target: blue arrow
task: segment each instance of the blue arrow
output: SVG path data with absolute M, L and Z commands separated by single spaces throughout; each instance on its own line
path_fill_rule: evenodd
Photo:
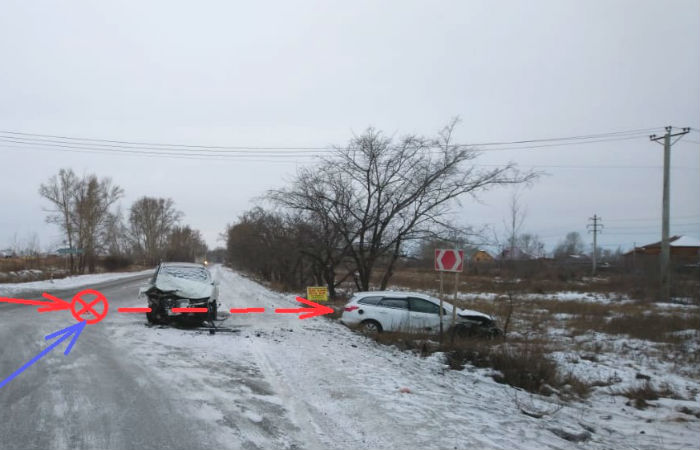
M 26 363 L 5 379 L 0 382 L 0 388 L 4 387 L 8 383 L 17 376 L 48 353 L 62 342 L 72 336 L 73 336 L 64 353 L 66 355 L 68 355 L 73 347 L 82 331 L 86 325 L 86 321 L 82 321 L 75 324 L 50 334 L 44 338 L 47 340 L 60 336 L 59 338 L 36 356 Z

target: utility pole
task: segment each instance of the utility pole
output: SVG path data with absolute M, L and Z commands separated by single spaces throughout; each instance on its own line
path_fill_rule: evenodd
M 597 263 L 597 234 L 602 231 L 603 226 L 601 222 L 602 218 L 594 213 L 594 216 L 588 219 L 593 223 L 587 224 L 588 232 L 593 234 L 593 242 L 592 265 L 592 275 L 596 275 Z
M 660 295 L 662 301 L 670 301 L 670 246 L 669 237 L 670 197 L 670 153 L 672 145 L 676 143 L 681 137 L 689 132 L 691 128 L 683 128 L 679 131 L 674 133 L 672 125 L 664 128 L 666 132 L 663 136 L 651 135 L 650 140 L 658 143 L 663 142 L 664 150 L 663 185 L 662 208 L 662 233 L 660 259 L 660 272 L 661 290 Z

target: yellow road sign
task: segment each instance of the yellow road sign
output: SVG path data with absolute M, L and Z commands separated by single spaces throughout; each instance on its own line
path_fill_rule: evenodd
M 308 286 L 307 289 L 307 299 L 311 301 L 328 301 L 328 288 L 324 286 Z

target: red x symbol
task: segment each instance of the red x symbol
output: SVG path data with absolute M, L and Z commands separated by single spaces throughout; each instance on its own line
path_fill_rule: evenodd
M 108 311 L 108 303 L 106 297 L 100 292 L 92 289 L 88 289 L 80 292 L 74 296 L 71 305 L 71 312 L 74 318 L 79 321 L 84 321 L 88 324 L 93 324 L 102 320 L 106 315 Z M 85 300 L 83 297 L 87 295 L 95 296 L 92 300 Z M 84 318 L 83 315 L 88 315 L 88 318 Z

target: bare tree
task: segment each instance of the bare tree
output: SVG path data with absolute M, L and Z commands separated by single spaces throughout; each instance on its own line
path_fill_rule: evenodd
M 82 273 L 86 268 L 91 272 L 95 271 L 97 253 L 101 248 L 100 238 L 103 234 L 103 227 L 109 222 L 110 210 L 113 204 L 123 196 L 123 191 L 119 186 L 113 185 L 110 178 L 104 178 L 100 180 L 94 175 L 88 175 L 77 183 L 74 195 L 74 228 L 77 234 L 78 244 L 82 250 L 79 260 L 79 269 Z
M 165 253 L 168 260 L 173 261 L 195 262 L 198 257 L 204 257 L 207 252 L 207 246 L 199 230 L 192 229 L 190 226 L 174 226 L 168 237 L 167 245 Z
M 559 243 L 556 247 L 554 251 L 554 258 L 564 258 L 571 255 L 578 255 L 583 253 L 585 247 L 580 233 L 576 232 L 568 232 L 564 240 Z
M 455 119 L 441 131 L 435 140 L 409 135 L 396 142 L 371 128 L 353 139 L 347 147 L 336 149 L 334 156 L 323 160 L 318 167 L 301 169 L 291 187 L 270 192 L 269 197 L 279 205 L 326 220 L 331 230 L 341 236 L 342 251 L 352 260 L 358 274 L 360 289 L 368 290 L 374 271 L 379 267 L 384 269 L 380 288 L 385 288 L 393 272 L 394 264 L 402 253 L 403 246 L 409 242 L 437 235 L 449 227 L 446 220 L 458 199 L 466 194 L 473 195 L 495 186 L 523 183 L 534 179 L 534 173 L 518 173 L 512 163 L 486 171 L 468 163 L 478 156 L 477 150 L 453 144 L 453 132 L 458 121 Z
M 515 259 L 519 256 L 515 254 L 523 250 L 518 247 L 518 236 L 526 218 L 526 208 L 521 203 L 521 195 L 517 190 L 512 193 L 509 205 L 509 216 L 506 224 L 508 247 L 508 259 Z
M 40 185 L 39 191 L 40 195 L 50 201 L 52 206 L 47 217 L 47 222 L 59 225 L 65 234 L 67 245 L 72 249 L 78 248 L 82 249 L 77 268 L 82 273 L 87 267 L 92 273 L 95 269 L 96 256 L 101 244 L 101 234 L 104 226 L 109 220 L 110 208 L 123 194 L 123 189 L 113 184 L 110 178 L 104 178 L 100 180 L 94 175 L 86 175 L 81 179 L 77 177 L 71 169 L 61 169 L 57 176 L 51 177 L 47 183 Z M 74 257 L 71 252 L 70 257 L 70 266 L 71 272 L 75 272 L 76 268 Z
M 119 206 L 114 212 L 109 213 L 105 219 L 102 240 L 105 249 L 109 255 L 120 256 L 127 254 L 130 250 L 130 245 L 128 237 L 128 230 L 124 222 L 122 210 Z
M 156 198 L 144 196 L 131 205 L 129 217 L 129 233 L 134 249 L 143 259 L 145 263 L 152 264 L 158 263 L 164 252 L 166 247 L 168 235 L 174 225 L 178 223 L 183 214 L 175 208 L 173 200 L 169 198 Z
M 522 252 L 534 258 L 541 258 L 545 256 L 545 245 L 540 239 L 538 235 L 529 233 L 523 233 L 517 236 L 516 243 L 517 247 L 522 250 Z
M 74 247 L 75 233 L 73 225 L 73 205 L 76 187 L 79 181 L 77 177 L 71 169 L 60 169 L 58 175 L 52 176 L 46 184 L 41 184 L 39 190 L 39 194 L 51 202 L 52 207 L 48 210 L 49 214 L 46 219 L 47 222 L 59 225 L 63 232 L 67 243 L 70 249 Z M 70 254 L 70 272 L 75 273 L 75 265 L 73 253 Z

